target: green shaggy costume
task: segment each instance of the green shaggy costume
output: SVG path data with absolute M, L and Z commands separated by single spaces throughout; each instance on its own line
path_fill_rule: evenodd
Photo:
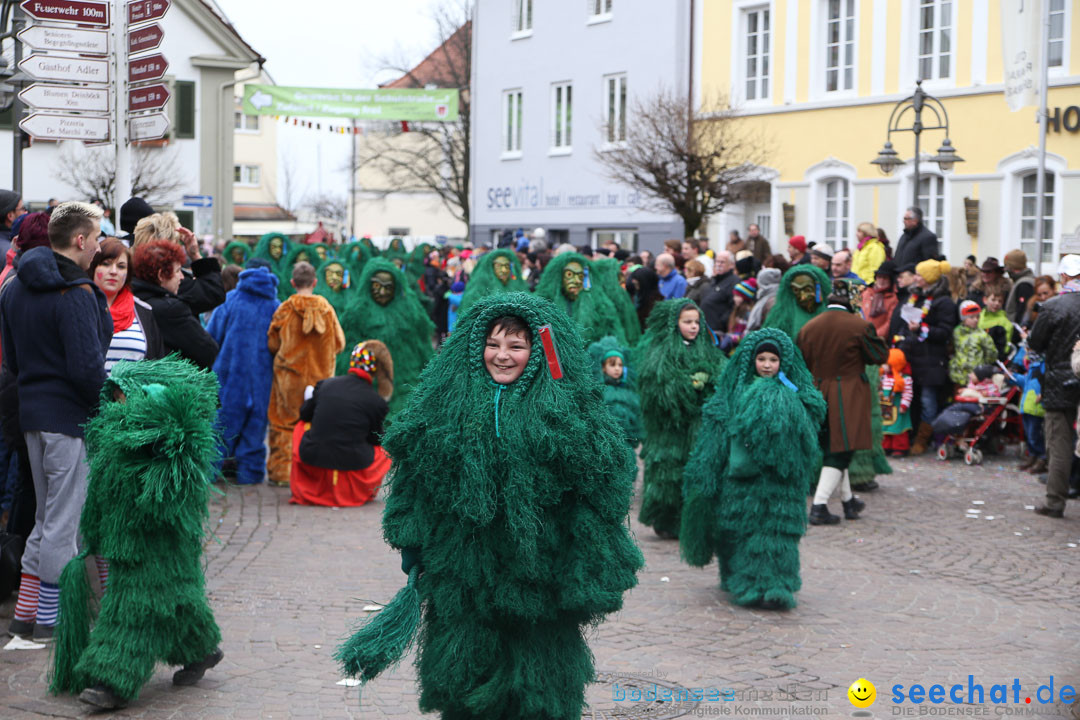
M 403 551 L 403 567 L 414 558 L 409 585 L 389 606 L 338 650 L 345 674 L 370 679 L 401 656 L 420 624 L 418 666 L 421 712 L 439 711 L 445 720 L 580 720 L 586 684 L 594 680 L 592 657 L 585 638 L 588 628 L 622 607 L 623 592 L 633 587 L 643 559 L 629 532 L 627 519 L 636 469 L 632 451 L 602 402 L 600 387 L 575 325 L 546 301 L 520 292 L 484 297 L 465 316 L 426 371 L 407 408 L 385 434 L 383 445 L 394 461 L 383 520 L 386 542 Z M 509 315 L 521 317 L 532 330 L 532 349 L 524 374 L 510 385 L 497 385 L 487 371 L 483 359 L 486 335 L 494 319 Z M 542 326 L 550 326 L 564 377 L 554 380 L 539 337 Z
M 90 479 L 80 525 L 84 551 L 67 565 L 61 577 L 61 611 L 56 633 L 51 691 L 75 693 L 101 682 L 126 701 L 135 698 L 159 661 L 175 666 L 198 662 L 213 652 L 222 638 L 205 596 L 201 557 L 210 481 L 214 476 L 219 443 L 215 431 L 219 383 L 212 372 L 200 370 L 173 355 L 163 360 L 116 364 L 102 391 L 100 413 L 85 426 Z M 110 568 L 107 588 L 92 632 L 85 558 L 92 554 L 107 558 Z M 125 396 L 121 403 L 113 399 L 117 390 Z
M 336 258 L 330 258 L 319 266 L 316 274 L 317 280 L 314 293 L 328 300 L 334 309 L 340 321 L 348 305 L 354 297 L 356 288 L 354 284 L 355 278 L 349 271 L 348 265 L 343 260 Z M 337 290 L 331 289 L 326 280 L 326 271 L 335 266 L 341 268 L 343 272 L 343 283 Z
M 635 389 L 634 374 L 631 363 L 631 351 L 619 345 L 615 338 L 608 336 L 589 346 L 588 350 L 598 377 L 603 384 L 603 395 L 604 403 L 623 430 L 628 444 L 635 449 L 645 435 L 642 425 L 640 400 Z M 603 370 L 603 363 L 612 356 L 618 357 L 623 361 L 624 377 L 617 381 L 609 377 Z
M 257 244 L 253 253 L 253 257 L 264 259 L 270 263 L 272 272 L 280 277 L 282 268 L 285 264 L 289 252 L 294 243 L 286 236 L 280 233 L 267 233 L 261 237 Z M 283 244 L 283 251 L 281 257 L 276 260 L 271 256 L 270 249 L 270 244 L 275 239 L 279 239 Z M 291 277 L 286 279 L 286 285 Z
M 425 366 L 434 353 L 432 343 L 434 326 L 415 293 L 407 287 L 408 277 L 390 261 L 379 256 L 366 263 L 358 281 L 354 300 L 346 307 L 341 324 L 346 335 L 346 347 L 349 348 L 364 340 L 378 340 L 387 345 L 393 358 L 395 391 L 390 402 L 390 411 L 392 415 L 403 409 Z M 387 272 L 395 279 L 394 298 L 385 306 L 379 306 L 372 297 L 370 289 L 372 278 L 378 272 Z M 338 356 L 338 373 L 344 373 L 348 366 L 348 352 Z M 345 357 L 345 366 L 342 370 L 342 357 Z
M 458 312 L 459 317 L 480 298 L 499 293 L 514 292 L 529 292 L 528 284 L 523 280 L 522 269 L 515 252 L 507 249 L 499 249 L 484 254 L 478 260 L 472 273 L 469 277 Z M 493 270 L 493 263 L 496 258 L 507 258 L 511 264 L 511 276 L 505 284 L 496 277 Z
M 682 502 L 683 468 L 693 448 L 701 419 L 701 407 L 712 394 L 714 385 L 727 359 L 714 343 L 699 309 L 700 332 L 693 342 L 687 344 L 678 329 L 678 318 L 684 307 L 698 308 L 690 299 L 682 298 L 657 303 L 649 315 L 646 332 L 636 352 L 641 403 L 646 434 L 641 454 L 644 465 L 644 484 L 639 520 L 655 529 L 659 535 L 674 537 L 679 533 Z
M 296 263 L 303 260 L 317 268 L 321 264 L 312 245 L 294 244 L 289 251 L 277 272 L 279 278 L 278 289 L 279 300 L 283 301 L 296 292 L 291 283 L 293 269 Z
M 550 261 L 544 271 L 535 290 L 535 294 L 552 302 L 557 308 L 564 309 L 579 325 L 583 330 L 582 334 L 586 343 L 595 342 L 608 335 L 615 337 L 621 344 L 628 344 L 615 304 L 596 284 L 592 277 L 591 264 L 586 258 L 577 253 L 567 252 L 559 255 Z M 563 275 L 565 267 L 569 262 L 577 262 L 586 272 L 585 284 L 576 300 L 570 301 L 563 293 Z
M 792 267 L 782 275 L 775 302 L 766 319 L 764 328 L 777 328 L 785 332 L 793 342 L 804 325 L 810 320 L 825 311 L 826 305 L 825 300 L 831 292 L 831 283 L 827 274 L 821 269 L 809 264 L 800 264 Z M 798 305 L 791 287 L 792 280 L 802 275 L 810 277 L 815 284 L 817 290 L 815 311 L 808 312 Z
M 352 242 L 343 246 L 337 255 L 338 259 L 343 260 L 350 271 L 354 283 L 361 273 L 366 262 L 375 256 L 366 244 L 362 242 Z
M 681 555 L 691 565 L 704 566 L 717 556 L 722 589 L 728 591 L 734 604 L 790 608 L 796 606 L 794 595 L 801 587 L 798 545 L 807 523 L 805 491 L 816 479 L 822 457 L 817 436 L 827 408 L 795 344 L 779 329 L 763 329 L 745 336 L 721 375 L 715 392 L 703 408 L 703 425 L 685 471 L 684 502 L 680 540 Z M 786 379 L 758 377 L 754 366 L 757 349 L 766 341 L 779 348 L 780 371 Z
M 235 264 L 243 268 L 252 255 L 252 248 L 245 242 L 234 241 L 227 244 L 224 249 L 221 258 L 224 264 Z
M 616 308 L 625 333 L 626 339 L 630 346 L 636 346 L 642 335 L 640 324 L 633 300 L 619 281 L 620 264 L 617 260 L 609 258 L 602 258 L 591 261 L 594 274 L 594 280 L 599 288 L 611 299 Z

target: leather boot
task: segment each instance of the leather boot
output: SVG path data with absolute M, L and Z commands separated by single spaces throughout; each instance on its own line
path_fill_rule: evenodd
M 859 513 L 865 509 L 865 503 L 856 497 L 853 496 L 850 500 L 842 502 L 845 520 L 854 520 L 859 518 Z
M 910 453 L 911 456 L 917 456 L 925 453 L 932 438 L 933 432 L 932 426 L 926 422 L 921 422 L 918 429 L 915 439 L 911 446 Z
M 832 515 L 829 511 L 827 505 L 823 504 L 813 504 L 809 517 L 809 524 L 814 525 L 832 525 L 840 523 L 840 516 Z

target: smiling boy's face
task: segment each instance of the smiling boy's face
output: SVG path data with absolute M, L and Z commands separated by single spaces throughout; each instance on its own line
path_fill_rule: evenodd
M 484 357 L 485 366 L 490 375 L 495 382 L 504 385 L 512 383 L 522 375 L 528 362 L 531 351 L 531 343 L 523 332 L 508 334 L 504 328 L 496 328 L 488 337 L 485 342 Z

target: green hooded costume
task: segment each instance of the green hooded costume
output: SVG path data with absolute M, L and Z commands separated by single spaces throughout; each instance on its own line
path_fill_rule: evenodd
M 592 261 L 594 280 L 599 288 L 612 300 L 616 308 L 625 333 L 628 344 L 632 347 L 637 345 L 642 335 L 640 324 L 633 300 L 619 281 L 620 265 L 619 261 L 609 258 L 600 258 Z
M 215 430 L 219 384 L 213 372 L 200 370 L 174 355 L 161 360 L 117 363 L 102 390 L 99 413 L 85 426 L 90 479 L 80 524 L 84 550 L 66 566 L 61 578 L 61 611 L 56 633 L 51 692 L 77 693 L 100 682 L 126 701 L 136 697 L 160 660 L 173 666 L 199 662 L 215 651 L 222 638 L 205 596 L 201 556 L 208 511 L 208 494 L 218 454 L 218 440 Z M 108 584 L 92 632 L 85 558 L 92 553 L 109 560 Z
M 817 435 L 826 413 L 826 405 L 796 346 L 785 333 L 772 327 L 745 336 L 719 378 L 715 391 L 702 410 L 702 428 L 684 473 L 684 502 L 680 539 L 681 556 L 691 565 L 704 566 L 717 556 L 722 585 L 736 605 L 763 605 L 770 608 L 794 608 L 794 595 L 801 587 L 798 545 L 807 524 L 805 489 L 816 480 L 822 457 Z M 766 341 L 779 350 L 780 374 L 772 378 L 759 377 L 754 366 L 758 350 Z
M 280 233 L 267 233 L 260 238 L 253 253 L 253 257 L 262 258 L 270 263 L 272 272 L 281 278 L 281 269 L 285 264 L 287 256 L 294 243 L 287 236 Z M 274 257 L 276 247 L 280 242 L 281 250 L 279 257 Z
M 635 388 L 634 373 L 631 364 L 631 350 L 619 345 L 615 338 L 608 336 L 589 346 L 588 351 L 591 357 L 599 379 L 603 385 L 604 403 L 623 430 L 627 441 L 632 448 L 636 448 L 644 436 L 644 430 L 642 425 L 640 401 Z M 610 377 L 604 372 L 603 365 L 610 357 L 618 357 L 623 362 L 623 376 L 617 380 Z
M 227 244 L 224 249 L 221 258 L 225 265 L 232 264 L 244 267 L 247 262 L 252 256 L 252 249 L 246 242 L 234 241 Z
M 361 242 L 351 242 L 342 247 L 337 257 L 346 263 L 351 275 L 355 278 L 359 277 L 366 262 L 375 256 L 368 247 L 368 246 Z
M 701 407 L 712 394 L 715 383 L 726 361 L 708 330 L 704 316 L 691 300 L 681 298 L 656 303 L 648 318 L 646 331 L 636 352 L 639 391 L 646 434 L 641 453 L 644 469 L 644 484 L 639 521 L 652 527 L 663 537 L 674 537 L 679 533 L 682 502 L 683 468 L 693 448 L 700 423 Z M 693 342 L 685 342 L 678 326 L 679 314 L 687 307 L 698 310 L 700 330 Z
M 314 293 L 327 299 L 334 309 L 340 321 L 349 303 L 355 297 L 355 286 L 353 282 L 354 278 L 345 261 L 335 258 L 329 258 L 319 266 L 316 275 L 317 279 Z M 332 288 L 326 278 L 327 270 L 336 269 L 341 273 L 341 280 L 337 289 Z M 347 345 L 347 348 L 355 347 Z
M 406 270 L 409 258 L 409 254 L 402 239 L 396 237 L 391 239 L 387 249 L 380 253 L 380 257 L 390 261 L 394 261 L 402 271 Z
M 366 264 L 357 283 L 353 301 L 347 305 L 341 323 L 346 335 L 346 348 L 351 348 L 363 340 L 378 340 L 387 345 L 393 358 L 395 391 L 390 402 L 391 416 L 404 408 L 411 392 L 419 379 L 422 370 L 434 353 L 432 343 L 434 325 L 414 292 L 407 287 L 408 277 L 390 261 L 380 257 L 371 260 Z M 393 296 L 387 305 L 381 306 L 373 299 L 371 289 L 373 277 L 378 272 L 388 273 L 394 280 Z M 338 355 L 338 374 L 344 374 L 348 368 L 348 352 Z
M 528 285 L 523 278 L 521 267 L 516 254 L 510 250 L 504 248 L 485 253 L 479 258 L 472 273 L 470 274 L 458 312 L 459 317 L 478 300 L 489 295 L 510 292 L 528 292 Z M 510 262 L 510 276 L 504 284 L 495 274 L 493 265 L 496 258 L 504 258 Z
M 609 335 L 615 337 L 617 341 L 625 345 L 627 341 L 618 311 L 613 302 L 592 280 L 591 263 L 580 254 L 568 252 L 557 256 L 550 261 L 544 271 L 535 290 L 535 294 L 549 300 L 557 307 L 565 310 L 583 329 L 583 337 L 586 343 L 591 343 Z M 584 271 L 580 292 L 574 300 L 569 299 L 564 292 L 564 274 L 569 263 L 577 263 Z
M 291 283 L 293 269 L 296 263 L 302 260 L 317 267 L 321 264 L 314 250 L 314 246 L 299 244 L 294 244 L 288 253 L 277 274 L 279 278 L 278 289 L 279 300 L 283 301 L 296 292 Z
M 831 291 L 831 282 L 826 272 L 810 264 L 799 264 L 792 267 L 782 276 L 773 307 L 766 318 L 763 327 L 781 329 L 793 342 L 802 328 L 808 321 L 825 311 L 826 305 L 825 301 Z M 815 308 L 813 312 L 809 312 L 798 305 L 796 298 L 791 286 L 793 280 L 800 276 L 808 276 L 815 284 Z
M 424 277 L 428 262 L 428 256 L 435 248 L 427 242 L 420 243 L 409 253 L 406 266 L 406 271 L 414 283 L 419 283 L 419 280 Z
M 595 373 L 574 323 L 546 301 L 522 292 L 484 297 L 467 313 L 427 369 L 408 407 L 386 433 L 382 444 L 394 461 L 383 520 L 384 536 L 390 545 L 401 550 L 410 581 L 397 597 L 337 651 L 345 674 L 369 680 L 402 656 L 419 628 L 417 663 L 421 712 L 439 711 L 445 720 L 580 720 L 586 684 L 594 681 L 593 660 L 584 635 L 607 614 L 621 609 L 623 593 L 634 586 L 643 559 L 629 532 L 627 518 L 636 471 L 633 454 L 603 403 Z M 519 316 L 532 330 L 532 347 L 524 374 L 508 385 L 496 385 L 484 364 L 485 341 L 493 321 L 504 316 Z M 548 325 L 564 377 L 554 379 L 539 334 Z

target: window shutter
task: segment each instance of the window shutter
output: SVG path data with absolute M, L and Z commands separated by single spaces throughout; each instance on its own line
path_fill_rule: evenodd
M 174 137 L 178 139 L 192 139 L 196 138 L 195 119 L 195 97 L 196 83 L 192 81 L 176 81 L 175 86 L 175 118 Z

